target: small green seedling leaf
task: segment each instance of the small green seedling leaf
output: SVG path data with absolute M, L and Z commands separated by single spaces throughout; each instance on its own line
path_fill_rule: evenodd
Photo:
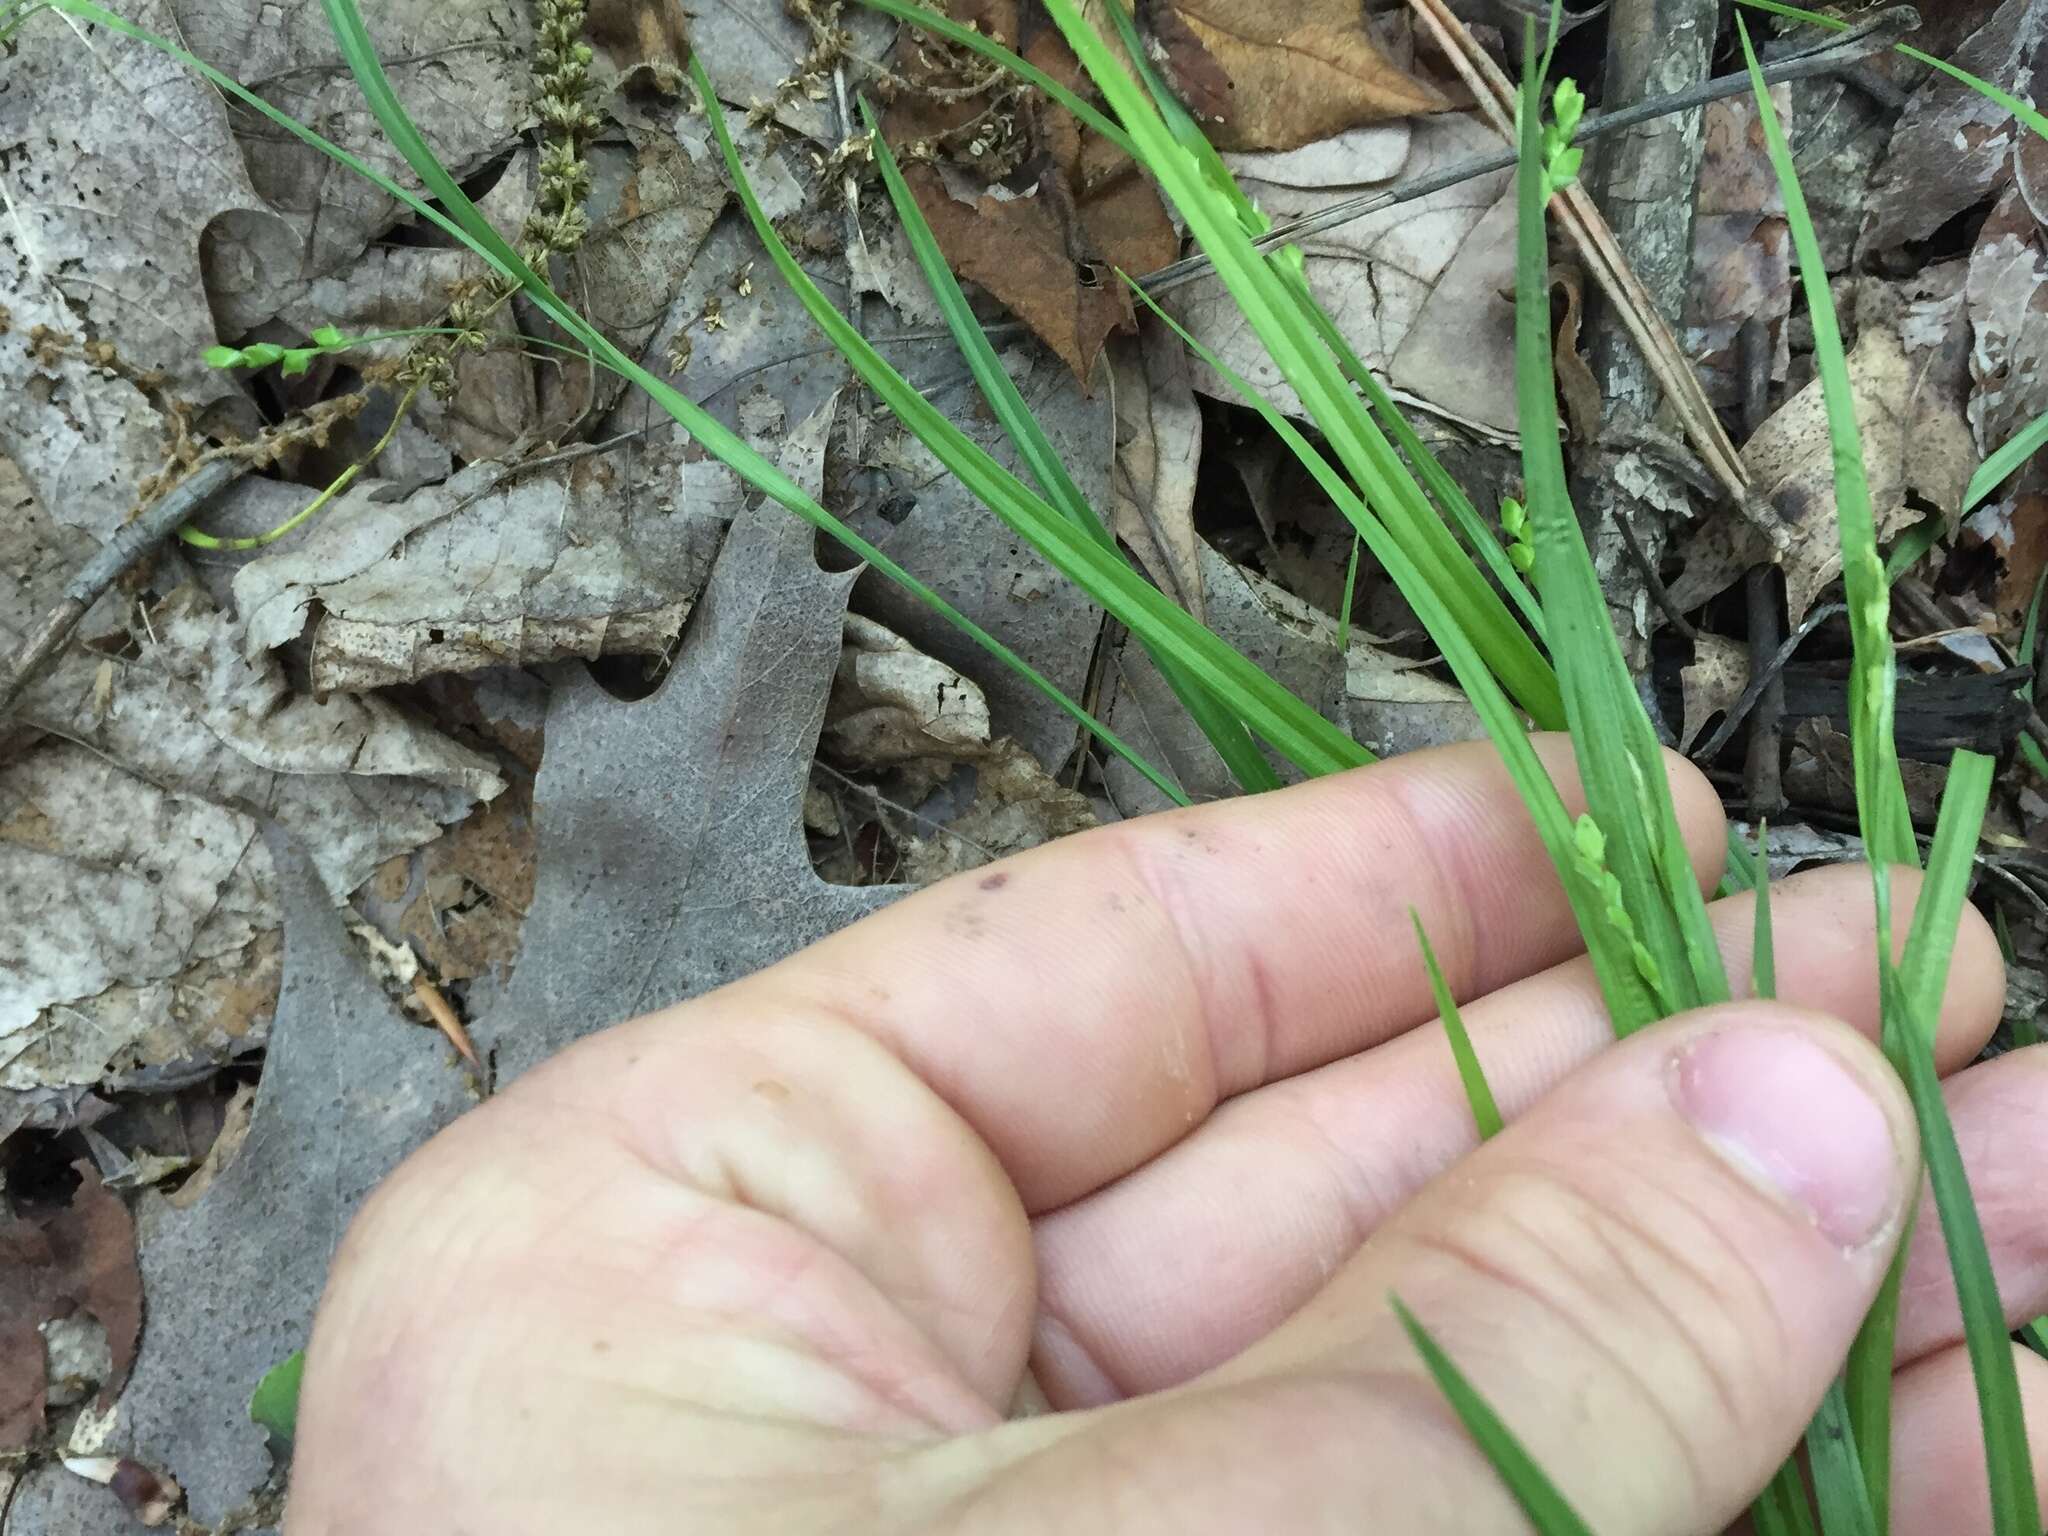
M 250 1419 L 287 1444 L 294 1439 L 304 1363 L 304 1350 L 294 1352 L 264 1374 L 251 1397 L 248 1408 Z
M 1396 1296 L 1389 1302 L 1440 1391 L 1540 1536 L 1592 1536 L 1589 1528 L 1520 1442 L 1430 1334 Z
M 214 368 L 225 369 L 245 365 L 243 349 L 217 344 L 205 349 L 201 357 L 207 365 Z

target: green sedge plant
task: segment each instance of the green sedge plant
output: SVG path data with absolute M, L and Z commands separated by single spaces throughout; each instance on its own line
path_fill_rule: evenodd
M 1619 1034 L 1729 993 L 1676 820 L 1655 735 L 1624 665 L 1564 481 L 1548 329 L 1544 206 L 1577 169 L 1570 129 L 1583 99 L 1561 88 L 1544 124 L 1532 29 L 1520 135 L 1516 358 L 1527 498 L 1504 545 L 1493 536 L 1310 295 L 1299 250 L 1258 251 L 1267 224 L 1134 47 L 1136 77 L 1067 0 L 1046 4 L 1115 120 L 981 36 L 902 0 L 868 2 L 1009 66 L 1134 156 L 1168 195 L 1304 406 L 1323 446 L 1234 380 L 1341 510 L 1415 610 L 1496 743 L 1561 876 Z M 1257 739 L 1310 776 L 1369 761 L 1369 754 L 1153 589 L 1118 552 L 984 352 L 969 343 L 965 299 L 926 265 L 980 384 L 1038 489 L 1008 471 L 920 396 L 819 293 L 759 208 L 701 66 L 691 72 L 744 208 L 781 276 L 857 373 L 998 518 L 1132 629 L 1248 788 L 1264 782 L 1238 741 Z M 1911 1090 L 1962 1303 L 1985 1429 L 1998 1531 L 2038 1533 L 2009 1350 L 1983 1244 L 1932 1069 L 1931 1031 L 1991 778 L 1987 760 L 1957 754 L 1906 951 L 1882 964 L 1886 1046 Z M 454 236 L 524 293 L 586 356 L 630 380 L 742 478 L 849 547 L 1015 668 L 1176 799 L 1180 791 L 1010 651 L 834 517 L 708 414 L 623 354 L 549 287 L 469 202 L 398 104 L 353 0 L 322 0 L 344 56 L 376 118 L 433 200 L 408 192 L 176 47 L 83 0 L 51 0 L 11 12 L 7 28 L 48 7 L 154 43 Z M 1888 863 L 1920 863 L 1890 730 L 1895 662 L 1844 362 L 1817 254 L 1801 249 L 1834 442 L 1855 666 L 1851 705 L 1858 792 L 1882 932 L 1889 912 Z M 1889 1378 L 1897 1272 L 1808 1439 L 1824 1531 L 1886 1530 Z M 1585 1526 L 1415 1318 L 1401 1313 L 1428 1369 L 1540 1530 L 1580 1532 Z M 1570 818 L 1528 740 L 1529 725 L 1571 727 L 1589 812 Z M 1498 1125 L 1498 1112 L 1432 957 L 1427 962 L 1481 1132 Z M 1759 1530 L 1812 1530 L 1803 1482 L 1789 1462 L 1758 1500 Z M 1758 89 L 1796 240 L 1812 245 L 1812 229 L 1759 79 Z M 896 177 L 889 187 L 917 244 L 915 209 Z M 1130 22 L 1112 2 L 1109 17 L 1129 44 Z

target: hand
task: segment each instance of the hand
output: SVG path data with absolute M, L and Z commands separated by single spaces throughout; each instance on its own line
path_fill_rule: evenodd
M 292 1536 L 446 1533 L 1160 1533 L 1522 1531 L 1522 1520 L 1425 1375 L 1386 1302 L 1397 1293 L 1438 1337 L 1597 1530 L 1615 1536 L 1719 1530 L 1736 1516 L 1794 1442 L 1870 1302 L 1902 1230 L 1915 1142 L 1904 1094 L 1875 1050 L 1874 938 L 1867 872 L 1835 867 L 1785 882 L 1774 899 L 1782 997 L 1682 1016 L 1613 1046 L 1564 898 L 1489 746 L 1433 751 L 1289 791 L 1116 825 L 947 881 L 739 985 L 590 1037 L 440 1135 L 372 1197 L 340 1251 L 310 1349 L 288 1528 Z M 2012 1319 L 2048 1309 L 2042 1050 L 1968 1068 L 1999 1015 L 2003 973 L 1992 935 L 1972 912 L 1959 937 L 1936 1049 Z M 1895 1529 L 1912 1536 L 1989 1531 L 1974 1404 L 1935 1218 L 1922 1211 L 1905 1295 L 1895 1410 Z M 1511 1125 L 1478 1149 L 1407 917 L 1423 918 Z M 1674 759 L 1674 787 L 1700 879 L 1717 879 L 1724 833 L 1711 789 Z M 1732 975 L 1747 976 L 1751 903 L 1713 907 Z M 2021 1356 L 2037 1460 L 2048 1446 L 2048 1362 Z M 1545 759 L 1568 782 L 1566 744 L 1546 740 Z

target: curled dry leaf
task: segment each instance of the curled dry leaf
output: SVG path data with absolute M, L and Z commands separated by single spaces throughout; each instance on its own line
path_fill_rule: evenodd
M 918 651 L 904 639 L 875 621 L 850 613 L 845 616 L 844 643 L 828 703 L 822 742 L 840 761 L 871 768 L 897 767 L 943 777 L 953 764 L 983 749 L 991 738 L 988 702 L 979 687 L 945 664 Z
M 1361 125 L 1445 110 L 1454 103 L 1443 91 L 1396 62 L 1368 28 L 1357 0 L 1158 0 L 1146 16 L 1164 50 L 1167 67 L 1193 110 L 1208 120 L 1209 134 L 1220 147 L 1244 150 L 1292 150 Z
M 1202 447 L 1202 418 L 1189 378 L 1187 350 L 1167 328 L 1147 316 L 1136 339 L 1113 341 L 1110 350 L 1117 433 L 1115 461 L 1111 477 L 1112 529 L 1158 585 L 1198 619 L 1204 615 L 1198 536 L 1193 526 L 1193 506 Z
M 67 1204 L 15 1213 L 0 1210 L 0 1451 L 20 1449 L 43 1429 L 47 1347 L 40 1326 L 54 1319 L 88 1315 L 105 1329 L 111 1367 L 100 1392 L 102 1404 L 114 1401 L 135 1358 L 142 1313 L 141 1281 L 137 1270 L 134 1226 L 122 1199 L 106 1189 L 89 1160 L 73 1165 L 79 1181 Z
M 373 483 L 337 499 L 302 537 L 242 567 L 233 584 L 251 658 L 282 645 L 313 623 L 311 673 L 316 690 L 364 690 L 447 672 L 613 653 L 658 654 L 673 642 L 690 610 L 742 492 L 732 472 L 673 435 L 536 466 L 480 464 L 395 502 Z M 276 491 L 254 488 L 247 495 L 276 496 Z
M 1687 565 L 1670 586 L 1672 600 L 1688 611 L 1723 590 L 1752 565 L 1775 559 L 1784 568 L 1790 622 L 1797 625 L 1819 594 L 1840 573 L 1841 557 L 1835 526 L 1833 462 L 1822 386 L 1816 378 L 1772 415 L 1742 449 L 1756 493 L 1776 513 L 1785 541 L 1778 550 L 1764 531 L 1734 511 L 1723 510 L 1704 524 L 1690 543 Z M 1909 376 L 1905 352 L 1894 324 L 1866 323 L 1848 362 L 1879 541 L 1888 541 L 1913 519 L 1905 498 Z
M 1441 414 L 1503 434 L 1515 429 L 1512 366 L 1513 202 L 1508 171 L 1476 178 L 1308 237 L 1303 242 L 1309 286 L 1363 361 L 1390 381 L 1398 394 Z M 1301 407 L 1235 303 L 1213 277 L 1172 289 L 1165 305 L 1196 337 L 1282 410 L 1298 414 Z M 1360 131 L 1407 140 L 1408 153 L 1386 180 L 1407 179 L 1498 148 L 1498 138 L 1483 124 L 1464 116 L 1436 116 L 1397 126 Z M 1309 186 L 1246 182 L 1245 191 L 1276 221 L 1305 216 L 1377 184 Z M 1197 389 L 1218 399 L 1234 399 L 1234 390 L 1199 361 L 1190 374 Z M 1377 173 L 1390 157 L 1376 155 L 1366 162 Z
M 1680 669 L 1681 693 L 1683 713 L 1678 751 L 1689 752 L 1714 718 L 1732 708 L 1748 685 L 1750 674 L 1748 645 L 1720 636 L 1701 632 L 1694 642 L 1694 661 Z

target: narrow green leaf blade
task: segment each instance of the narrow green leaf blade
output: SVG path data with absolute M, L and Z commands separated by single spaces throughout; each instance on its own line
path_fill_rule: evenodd
M 1845 1392 L 1839 1379 L 1830 1385 L 1804 1437 L 1823 1531 L 1829 1536 L 1880 1536 L 1850 1421 Z
M 1390 1298 L 1392 1307 L 1437 1386 L 1540 1536 L 1592 1536 L 1589 1528 L 1516 1437 L 1399 1298 Z
M 1411 908 L 1409 913 L 1422 954 L 1433 996 L 1481 1141 L 1489 1139 L 1503 1128 L 1503 1119 L 1482 1068 L 1455 999 L 1448 986 L 1418 914 Z

